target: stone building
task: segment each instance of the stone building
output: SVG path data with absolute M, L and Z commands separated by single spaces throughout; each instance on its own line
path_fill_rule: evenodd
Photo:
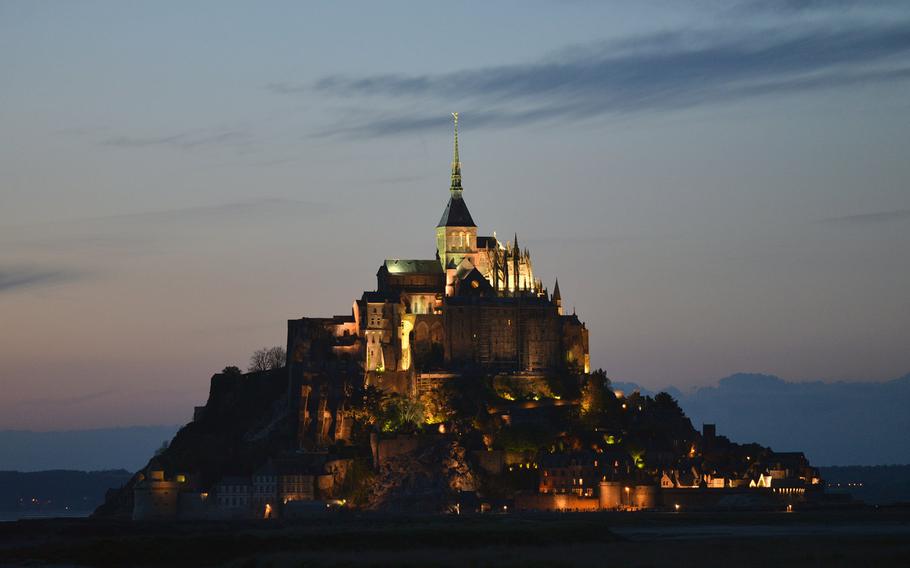
M 222 478 L 215 486 L 214 491 L 218 509 L 226 512 L 231 511 L 237 512 L 238 516 L 246 516 L 250 513 L 252 501 L 252 493 L 253 487 L 248 477 L 232 476 Z
M 320 461 L 320 456 L 305 455 L 287 459 L 270 459 L 252 474 L 252 498 L 254 518 L 268 518 L 280 516 L 287 503 L 298 501 L 313 501 L 316 497 L 315 488 L 317 479 L 324 470 L 324 458 Z
M 140 473 L 138 481 L 134 486 L 134 499 L 132 515 L 132 520 L 159 520 L 176 518 L 178 511 L 178 497 L 182 481 L 177 479 L 166 479 L 164 470 L 153 463 L 144 473 Z
M 584 497 L 593 497 L 603 476 L 599 475 L 597 459 L 593 451 L 578 451 L 578 452 L 545 454 L 540 458 L 539 493 L 544 494 L 561 494 L 570 493 Z
M 517 235 L 504 243 L 495 235 L 481 236 L 464 199 L 458 144 L 457 112 L 449 199 L 435 230 L 435 259 L 386 259 L 377 270 L 377 287 L 353 302 L 351 315 L 326 318 L 303 318 L 289 321 L 287 350 L 291 401 L 299 415 L 298 445 L 321 447 L 348 435 L 344 412 L 352 386 L 361 383 L 416 397 L 419 388 L 433 387 L 465 370 L 532 378 L 555 373 L 589 373 L 588 330 L 575 314 L 565 314 L 557 280 L 551 295 L 534 273 L 530 252 L 520 247 Z
M 161 520 L 179 518 L 182 509 L 195 511 L 203 505 L 209 494 L 199 492 L 194 480 L 189 479 L 186 474 L 180 473 L 167 477 L 164 469 L 157 459 L 152 459 L 144 470 L 138 472 L 136 482 L 133 487 L 133 497 L 132 520 Z

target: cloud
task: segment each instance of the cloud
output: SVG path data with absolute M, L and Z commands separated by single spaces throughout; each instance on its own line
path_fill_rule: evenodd
M 835 224 L 861 224 L 863 225 L 884 223 L 898 221 L 910 220 L 910 209 L 896 209 L 896 210 L 872 213 L 850 215 L 846 216 L 823 219 L 821 222 Z
M 753 12 L 772 12 L 788 14 L 804 12 L 839 11 L 852 8 L 861 8 L 867 10 L 877 8 L 899 7 L 904 5 L 903 0 L 749 0 L 738 5 L 734 9 Z
M 501 127 L 552 120 L 581 120 L 606 114 L 678 109 L 718 102 L 857 84 L 903 81 L 910 77 L 910 19 L 887 24 L 858 23 L 847 26 L 801 26 L 749 31 L 724 30 L 663 32 L 645 36 L 566 49 L 535 62 L 465 70 L 451 73 L 416 75 L 386 74 L 360 76 L 329 75 L 306 87 L 284 83 L 270 85 L 272 92 L 288 95 L 307 89 L 336 97 L 384 98 L 395 103 L 437 102 L 461 108 L 472 127 Z M 411 110 L 390 112 L 356 122 L 348 121 L 318 133 L 322 136 L 338 134 L 379 136 L 438 128 L 448 121 L 447 114 L 420 115 Z
M 0 293 L 49 285 L 72 280 L 81 275 L 77 271 L 66 269 L 57 269 L 53 270 L 27 267 L 0 267 Z
M 186 132 L 169 135 L 153 136 L 117 136 L 108 138 L 101 141 L 101 145 L 124 148 L 140 148 L 156 146 L 172 147 L 185 150 L 205 146 L 215 146 L 244 145 L 249 142 L 251 135 L 249 131 L 241 129 L 229 129 L 231 130 L 201 131 Z

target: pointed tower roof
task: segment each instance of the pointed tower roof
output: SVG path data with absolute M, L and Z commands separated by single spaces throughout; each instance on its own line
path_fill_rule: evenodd
M 445 210 L 437 226 L 438 227 L 454 226 L 459 227 L 477 227 L 473 220 L 462 197 L 461 166 L 459 157 L 458 138 L 458 113 L 452 113 L 454 121 L 454 146 L 453 159 L 451 171 L 450 198 Z
M 552 297 L 552 301 L 557 302 L 557 301 L 561 301 L 561 295 L 558 282 L 558 277 L 555 282 L 554 291 Z
M 451 170 L 451 179 L 450 192 L 462 191 L 461 180 L 461 165 L 459 156 L 458 135 L 458 112 L 452 113 L 454 126 L 454 145 L 453 158 Z

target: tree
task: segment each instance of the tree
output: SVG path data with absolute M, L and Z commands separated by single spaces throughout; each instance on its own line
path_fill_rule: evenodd
M 589 375 L 581 390 L 581 404 L 580 406 L 582 415 L 591 422 L 596 423 L 597 419 L 607 409 L 607 402 L 614 397 L 610 388 L 610 381 L 603 370 L 598 370 Z
M 412 431 L 424 423 L 425 409 L 419 401 L 397 394 L 391 394 L 383 398 L 380 416 L 377 418 L 382 432 L 391 432 Z
M 227 375 L 242 375 L 242 372 L 239 367 L 231 365 L 232 366 L 226 366 L 221 372 L 222 374 Z
M 269 348 L 264 347 L 255 351 L 250 358 L 250 363 L 248 369 L 249 372 L 269 371 L 281 368 L 285 366 L 286 358 L 286 353 L 285 349 L 279 346 Z
M 451 392 L 443 386 L 430 390 L 420 397 L 420 401 L 423 405 L 426 415 L 425 417 L 428 424 L 435 424 L 445 422 L 455 414 L 451 404 Z
M 382 412 L 382 408 L 386 395 L 382 390 L 372 385 L 368 385 L 358 388 L 352 398 L 349 410 L 354 420 L 363 425 L 373 425 L 380 419 Z

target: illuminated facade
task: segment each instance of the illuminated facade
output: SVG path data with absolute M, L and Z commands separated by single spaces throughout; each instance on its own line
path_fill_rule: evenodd
M 397 393 L 416 395 L 417 385 L 427 383 L 427 377 L 454 375 L 468 368 L 488 373 L 521 376 L 589 372 L 588 331 L 575 314 L 565 315 L 558 281 L 551 295 L 534 274 L 529 251 L 519 247 L 517 234 L 512 241 L 501 242 L 496 235 L 478 236 L 476 225 L 464 199 L 458 144 L 458 120 L 455 112 L 454 152 L 448 202 L 435 230 L 436 252 L 434 259 L 386 259 L 378 269 L 376 290 L 364 292 L 353 304 L 351 316 L 289 320 L 288 363 L 294 397 L 300 401 L 301 425 L 319 445 L 335 438 L 344 427 L 343 415 L 336 413 L 345 390 L 342 384 L 360 380 Z

